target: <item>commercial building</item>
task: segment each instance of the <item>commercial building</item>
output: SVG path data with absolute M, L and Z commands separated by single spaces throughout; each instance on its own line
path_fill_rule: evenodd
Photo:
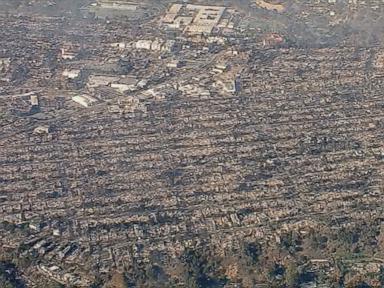
M 224 14 L 228 8 L 221 6 L 214 6 L 200 5 L 188 4 L 184 5 L 180 4 L 173 4 L 169 9 L 165 16 L 162 19 L 162 23 L 166 25 L 169 28 L 182 30 L 185 34 L 194 35 L 202 34 L 207 35 L 212 34 L 215 29 L 222 29 L 230 27 L 233 27 L 233 23 L 227 19 L 223 19 Z
M 125 77 L 123 78 L 122 78 L 113 83 L 111 83 L 111 88 L 113 88 L 122 93 L 123 93 L 127 91 L 134 91 L 137 86 L 138 80 L 134 77 Z
M 110 86 L 111 84 L 119 79 L 120 78 L 116 76 L 104 75 L 90 75 L 87 84 L 88 89 L 89 88 L 95 88 L 101 86 Z
M 176 41 L 173 40 L 169 40 L 165 41 L 161 39 L 150 40 L 142 39 L 137 41 L 133 46 L 137 49 L 147 50 L 158 51 L 171 52 L 177 50 L 177 46 Z
M 91 96 L 83 94 L 84 95 L 77 95 L 73 97 L 72 98 L 73 101 L 87 108 L 92 106 L 98 102 L 99 101 L 95 98 Z
M 63 71 L 62 75 L 67 78 L 70 79 L 74 79 L 78 77 L 79 77 L 81 70 L 77 69 L 67 70 L 67 69 Z

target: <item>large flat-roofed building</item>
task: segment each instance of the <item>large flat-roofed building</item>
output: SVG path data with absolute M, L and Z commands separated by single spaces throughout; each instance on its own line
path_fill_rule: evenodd
M 149 40 L 143 39 L 142 40 L 138 40 L 133 46 L 137 49 L 149 50 L 156 51 L 161 51 L 170 52 L 174 51 L 178 49 L 178 47 L 177 43 L 173 40 L 169 40 L 165 41 L 161 39 L 153 39 Z
M 126 77 L 122 78 L 113 83 L 111 83 L 111 87 L 120 92 L 123 93 L 126 91 L 132 91 L 136 88 L 138 81 L 135 77 Z
M 92 14 L 97 18 L 106 19 L 104 18 L 124 17 L 128 17 L 133 18 L 142 17 L 143 9 L 143 5 L 146 6 L 141 2 L 136 2 L 120 0 L 98 0 L 97 2 L 92 4 L 88 7 L 88 11 Z
M 39 106 L 39 99 L 37 95 L 31 95 L 30 100 L 32 106 Z
M 116 76 L 102 75 L 90 75 L 87 84 L 88 89 L 89 88 L 95 88 L 101 86 L 108 86 L 119 79 L 120 78 Z
M 61 58 L 65 60 L 72 60 L 76 58 L 81 49 L 80 45 L 72 43 L 64 43 L 62 47 L 61 48 Z
M 162 23 L 166 24 L 167 27 L 174 29 L 181 29 L 184 33 L 189 34 L 203 34 L 207 35 L 211 34 L 216 27 L 222 28 L 222 23 L 220 23 L 226 10 L 226 7 L 220 6 L 208 6 L 204 5 L 184 4 L 173 4 L 169 9 L 166 15 L 162 18 Z
M 282 13 L 285 9 L 285 6 L 279 3 L 273 3 L 262 0 L 255 0 L 255 4 L 259 7 L 265 9 L 278 12 L 278 13 Z M 335 0 L 329 0 L 329 3 L 332 3 L 330 2 Z
M 137 10 L 137 3 L 132 2 L 128 1 L 110 0 L 99 0 L 97 4 L 101 7 L 107 9 L 118 9 L 129 10 L 133 11 Z
M 95 98 L 91 96 L 84 94 L 82 95 L 77 95 L 73 97 L 72 98 L 73 101 L 87 108 L 92 106 L 98 102 L 99 101 Z
M 166 23 L 173 23 L 178 16 L 179 11 L 180 11 L 183 6 L 182 4 L 173 4 L 168 11 L 168 12 L 163 18 L 163 22 Z
M 73 69 L 69 70 L 67 69 L 62 72 L 62 74 L 63 76 L 69 79 L 74 79 L 78 77 L 79 77 L 79 76 L 81 72 L 81 70 L 79 69 Z
M 197 14 L 194 19 L 192 23 L 199 25 L 217 25 L 219 22 L 226 8 L 225 7 L 215 6 L 205 6 L 188 4 L 186 8 L 190 10 L 196 10 Z

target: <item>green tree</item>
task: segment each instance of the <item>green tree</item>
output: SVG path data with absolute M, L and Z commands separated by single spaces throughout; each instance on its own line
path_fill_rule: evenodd
M 246 243 L 244 249 L 245 255 L 251 260 L 252 264 L 257 264 L 259 260 L 259 258 L 262 254 L 262 248 L 260 244 L 256 242 L 252 243 Z
M 380 266 L 379 277 L 379 279 L 381 287 L 384 287 L 384 266 Z

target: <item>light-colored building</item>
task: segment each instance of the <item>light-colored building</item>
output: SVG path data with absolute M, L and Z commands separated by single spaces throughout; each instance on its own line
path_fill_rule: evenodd
M 72 100 L 77 103 L 87 108 L 92 106 L 96 104 L 98 101 L 97 99 L 91 96 L 83 94 L 84 95 L 79 95 L 72 97 Z
M 238 78 L 232 79 L 234 78 L 225 78 L 221 79 L 218 79 L 215 84 L 216 87 L 228 93 L 235 93 L 239 91 L 240 89 L 240 81 Z
M 95 88 L 101 86 L 109 86 L 112 85 L 110 84 L 119 80 L 119 78 L 115 76 L 103 75 L 90 75 L 87 84 L 88 89 L 89 88 Z
M 31 95 L 30 98 L 30 102 L 32 106 L 39 106 L 39 99 L 37 95 Z
M 11 60 L 10 58 L 0 58 L 0 69 L 4 68 L 8 68 L 10 66 Z
M 158 39 L 154 39 L 156 40 L 152 41 L 151 46 L 151 50 L 155 51 L 159 51 L 162 50 L 162 45 L 163 47 L 164 42 Z
M 136 11 L 137 9 L 137 5 L 139 4 L 132 2 L 128 1 L 114 0 L 98 0 L 97 5 L 98 6 L 105 9 L 114 9 L 125 10 Z
M 75 58 L 77 54 L 74 50 L 72 50 L 67 47 L 61 49 L 61 58 L 65 60 L 71 60 Z
M 199 34 L 203 34 L 207 35 L 211 34 L 216 27 L 220 28 L 228 26 L 221 23 L 221 27 L 219 24 L 226 10 L 226 7 L 220 6 L 213 6 L 199 5 L 189 4 L 185 5 L 177 4 L 173 4 L 170 8 L 165 16 L 163 17 L 162 22 L 170 28 L 177 29 L 183 29 L 184 33 L 194 35 Z
M 63 71 L 62 75 L 67 78 L 70 79 L 74 79 L 78 77 L 79 77 L 81 71 L 78 69 L 76 69 L 68 70 L 67 69 Z
M 171 61 L 167 63 L 167 67 L 170 68 L 178 68 L 182 67 L 183 63 L 182 61 L 178 60 L 171 60 Z
M 49 134 L 50 132 L 50 127 L 48 126 L 39 126 L 35 128 L 33 132 L 35 134 L 40 134 L 38 135 L 45 134 Z
M 148 80 L 144 79 L 140 80 L 137 84 L 137 87 L 142 88 L 143 88 L 147 87 L 148 83 Z
M 138 40 L 135 45 L 136 49 L 140 49 L 151 50 L 152 41 L 150 40 Z
M 161 39 L 156 39 L 154 40 L 139 40 L 135 43 L 134 47 L 137 49 L 149 50 L 154 51 L 165 51 L 170 52 L 175 50 L 176 48 L 176 41 L 172 40 L 165 41 Z
M 138 81 L 136 78 L 132 77 L 124 77 L 126 78 L 122 78 L 117 81 L 113 83 L 111 83 L 111 88 L 113 88 L 122 93 L 126 92 L 127 91 L 132 91 L 136 89 Z
M 182 4 L 173 4 L 168 11 L 168 13 L 163 17 L 162 21 L 165 23 L 169 23 L 169 24 L 173 23 L 178 15 L 179 12 L 183 6 Z
M 279 13 L 280 13 L 284 12 L 285 8 L 284 5 L 280 4 L 275 4 L 268 2 L 267 2 L 263 0 L 255 0 L 256 5 L 264 9 L 265 9 L 278 12 Z M 331 1 L 336 1 L 334 0 L 328 0 Z

